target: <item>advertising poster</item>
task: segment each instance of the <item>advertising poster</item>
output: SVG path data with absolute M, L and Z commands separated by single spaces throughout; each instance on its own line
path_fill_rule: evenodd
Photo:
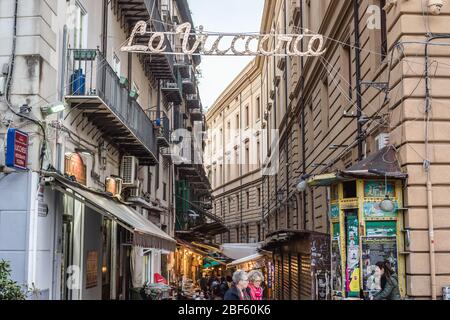
M 398 205 L 395 201 L 394 203 L 394 209 L 390 212 L 386 212 L 382 210 L 381 210 L 379 201 L 375 202 L 364 202 L 364 216 L 367 218 L 393 218 L 397 216 Z
M 357 213 L 350 213 L 347 217 L 347 257 L 346 280 L 346 292 L 349 297 L 359 297 L 360 293 L 360 282 L 359 249 L 358 222 Z
M 397 262 L 397 250 L 396 237 L 363 237 L 362 242 L 363 280 L 363 291 L 372 293 L 381 290 L 380 281 L 380 270 L 374 265 L 378 262 L 388 260 L 397 274 L 398 269 Z
M 331 219 L 334 219 L 339 217 L 339 205 L 337 204 L 332 204 L 330 210 L 330 215 Z
M 340 243 L 339 238 L 332 240 L 332 244 L 331 265 L 332 289 L 336 292 L 342 292 L 342 275 L 341 260 Z
M 383 181 L 366 181 L 364 185 L 364 193 L 365 197 L 379 197 L 384 198 L 386 195 L 385 182 Z M 387 182 L 387 193 L 389 197 L 393 197 L 395 196 L 394 189 L 395 191 L 394 185 L 395 184 Z

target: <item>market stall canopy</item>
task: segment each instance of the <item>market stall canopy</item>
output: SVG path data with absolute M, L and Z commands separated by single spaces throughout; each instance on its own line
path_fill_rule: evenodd
M 176 241 L 166 233 L 129 206 L 119 202 L 106 194 L 89 189 L 75 182 L 69 180 L 62 176 L 55 173 L 46 173 L 46 177 L 51 177 L 55 179 L 52 184 L 56 189 L 69 196 L 83 203 L 92 209 L 100 213 L 110 217 L 126 228 L 131 230 L 134 234 L 134 244 L 142 247 L 149 248 L 162 249 L 170 251 L 175 251 L 176 245 Z
M 370 155 L 349 168 L 344 170 L 339 170 L 334 173 L 329 173 L 313 176 L 308 181 L 308 185 L 312 187 L 327 186 L 337 182 L 354 179 L 382 177 L 397 179 L 406 179 L 408 175 L 402 172 L 397 158 L 397 154 L 394 146 L 387 146 L 377 152 Z
M 198 241 L 194 242 L 188 242 L 184 240 L 177 238 L 177 244 L 188 248 L 192 251 L 203 256 L 205 261 L 205 268 L 208 267 L 221 264 L 225 265 L 232 260 L 221 252 L 221 250 L 209 244 L 202 243 Z
M 235 260 L 227 265 L 227 267 L 236 266 L 241 264 L 259 260 L 264 258 L 265 257 L 264 255 L 260 253 L 257 253 L 240 259 Z
M 222 253 L 227 256 L 234 260 L 243 258 L 258 253 L 258 249 L 260 249 L 261 245 L 261 243 L 247 243 L 243 244 L 239 243 L 228 243 L 226 244 L 222 244 L 221 247 Z

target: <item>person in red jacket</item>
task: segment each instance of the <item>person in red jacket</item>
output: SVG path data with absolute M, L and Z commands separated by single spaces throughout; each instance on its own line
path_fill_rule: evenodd
M 251 300 L 262 300 L 263 298 L 263 289 L 261 285 L 264 280 L 263 274 L 258 270 L 253 270 L 248 273 L 249 284 L 247 290 L 250 294 Z

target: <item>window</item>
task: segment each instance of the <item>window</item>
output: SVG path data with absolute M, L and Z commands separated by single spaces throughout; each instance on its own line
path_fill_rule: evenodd
M 381 58 L 383 61 L 386 57 L 388 52 L 387 41 L 387 29 L 386 16 L 386 12 L 382 9 L 384 8 L 386 4 L 386 0 L 379 0 L 379 4 L 381 17 L 380 16 L 381 22 L 381 50 Z
M 239 227 L 236 227 L 236 237 L 237 241 L 235 242 L 239 243 L 240 241 Z
M 76 1 L 75 8 L 74 12 L 70 12 L 69 14 L 74 16 L 74 23 L 73 42 L 74 48 L 77 49 L 87 48 L 87 37 L 88 25 L 87 12 L 78 1 Z
M 257 241 L 260 242 L 261 240 L 261 224 L 258 223 L 257 226 Z
M 261 112 L 260 97 L 257 97 L 256 100 L 256 119 L 259 120 L 261 116 Z
M 261 189 L 259 188 L 257 188 L 257 204 L 259 208 L 261 205 Z
M 248 241 L 246 241 L 248 244 L 250 237 L 249 225 L 246 225 L 246 240 Z
M 238 194 L 236 197 L 236 206 L 237 210 L 240 210 L 240 198 Z
M 245 160 L 246 172 L 247 174 L 250 170 L 250 156 L 249 147 L 249 143 L 250 142 L 246 141 L 245 146 Z
M 248 190 L 246 193 L 246 199 L 247 209 L 250 209 L 250 194 Z
M 230 198 L 226 199 L 228 200 L 228 213 L 232 212 L 231 211 L 231 199 Z
M 236 117 L 236 129 L 239 130 L 240 128 L 240 121 L 239 114 L 237 114 Z M 238 132 L 235 133 L 238 134 Z
M 227 123 L 227 137 L 229 141 L 231 138 L 231 124 L 229 120 Z
M 218 184 L 221 185 L 222 185 L 222 180 L 223 170 L 223 166 L 221 165 L 218 167 L 220 168 L 219 173 L 219 180 Z
M 260 145 L 260 141 L 257 141 L 257 155 L 256 153 L 257 159 L 257 163 L 258 169 L 261 165 L 261 154 Z
M 250 124 L 250 115 L 249 106 L 248 104 L 245 108 L 246 116 L 246 128 L 248 128 Z
M 327 76 L 325 76 L 321 83 L 321 108 L 322 120 L 322 124 L 327 130 L 329 127 L 329 110 L 330 106 L 329 99 L 329 89 Z
M 342 51 L 341 64 L 343 72 L 343 76 L 345 79 L 347 83 L 343 84 L 348 88 L 348 98 L 352 99 L 353 98 L 352 77 L 352 64 L 351 49 L 350 38 L 348 38 L 344 45 L 342 47 Z
M 167 183 L 163 182 L 163 200 L 166 201 L 167 199 L 167 191 L 166 193 L 167 189 Z

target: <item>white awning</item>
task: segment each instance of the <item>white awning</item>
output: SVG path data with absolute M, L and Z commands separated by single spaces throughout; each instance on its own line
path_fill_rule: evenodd
M 56 174 L 51 174 L 58 182 L 55 186 L 58 190 L 82 202 L 90 208 L 115 220 L 122 225 L 134 232 L 134 244 L 140 246 L 147 248 L 163 249 L 171 251 L 175 251 L 176 247 L 176 240 L 171 237 L 158 227 L 139 213 L 130 207 L 115 200 L 111 197 L 89 190 L 78 184 L 70 181 Z M 68 191 L 69 188 L 72 192 Z
M 261 247 L 261 243 L 226 243 L 221 245 L 221 250 L 224 255 L 231 258 L 232 259 L 239 259 L 258 253 L 258 249 Z
M 228 267 L 232 266 L 236 266 L 241 264 L 253 261 L 256 261 L 261 259 L 264 258 L 264 255 L 259 253 L 257 253 L 252 255 L 236 260 L 235 260 L 227 265 Z

